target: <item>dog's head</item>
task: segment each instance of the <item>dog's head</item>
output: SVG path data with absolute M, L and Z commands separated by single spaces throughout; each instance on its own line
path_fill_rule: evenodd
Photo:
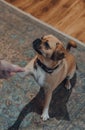
M 33 42 L 33 47 L 40 56 L 41 54 L 44 58 L 54 60 L 52 61 L 57 61 L 63 59 L 65 57 L 65 53 L 64 55 L 65 50 L 63 46 L 63 44 L 64 43 L 60 42 L 61 41 L 54 36 L 52 35 L 47 35 L 41 38 L 42 39 L 37 39 L 34 41 Z

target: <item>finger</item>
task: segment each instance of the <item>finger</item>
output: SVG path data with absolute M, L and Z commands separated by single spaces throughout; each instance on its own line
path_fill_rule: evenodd
M 25 70 L 25 69 L 16 65 L 12 65 L 11 67 L 11 71 L 14 72 L 24 72 Z
M 16 74 L 14 72 L 10 72 L 9 75 L 9 77 L 14 76 Z

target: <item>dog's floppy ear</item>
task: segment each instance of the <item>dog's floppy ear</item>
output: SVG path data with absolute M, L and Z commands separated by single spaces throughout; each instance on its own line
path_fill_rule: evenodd
M 61 60 L 66 57 L 65 56 L 64 52 L 60 51 L 56 51 L 52 54 L 51 59 L 55 61 Z

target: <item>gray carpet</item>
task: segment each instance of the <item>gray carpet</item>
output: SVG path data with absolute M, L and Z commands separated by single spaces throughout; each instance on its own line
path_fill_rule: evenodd
M 34 20 L 30 17 L 5 4 L 1 1 L 0 2 L 0 57 L 17 64 L 21 66 L 25 66 L 35 54 L 35 53 L 32 48 L 32 41 L 39 37 L 40 37 L 46 34 L 52 34 L 56 36 L 62 41 L 63 41 L 65 46 L 69 39 L 70 38 L 66 37 L 59 33 Z M 84 130 L 85 128 L 85 48 L 82 46 L 78 44 L 78 48 L 76 49 L 72 49 L 72 53 L 75 55 L 79 69 L 77 75 L 77 82 L 75 87 L 72 92 L 69 100 L 67 104 L 67 106 L 70 118 L 70 121 L 62 120 L 57 120 L 54 118 L 52 118 L 46 122 L 44 122 L 40 119 L 40 115 L 33 113 L 28 114 L 22 123 L 20 127 L 20 130 L 56 130 L 56 129 L 61 130 Z M 14 76 L 8 80 L 1 80 L 0 83 L 0 130 L 5 130 L 14 123 L 23 107 L 38 93 L 39 89 L 39 87 L 33 79 L 32 77 L 27 77 L 24 81 L 17 75 L 15 76 Z

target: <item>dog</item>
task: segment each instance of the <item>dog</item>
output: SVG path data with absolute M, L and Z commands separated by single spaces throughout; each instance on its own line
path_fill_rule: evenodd
M 42 121 L 47 121 L 45 120 L 49 119 L 49 114 L 48 112 L 53 90 L 66 78 L 67 78 L 67 81 L 65 87 L 68 89 L 72 88 L 71 87 L 70 80 L 73 76 L 76 70 L 76 64 L 75 57 L 71 54 L 69 52 L 71 47 L 72 47 L 76 48 L 77 46 L 75 42 L 71 41 L 68 44 L 66 49 L 65 50 L 64 45 L 59 39 L 52 35 L 47 35 L 33 41 L 33 48 L 36 52 L 37 54 L 28 64 L 24 69 L 25 69 L 25 72 L 22 72 L 24 76 L 24 77 L 30 74 L 31 75 L 33 76 L 36 81 L 40 86 L 41 87 L 43 87 L 45 92 L 45 102 L 43 110 L 41 117 L 44 120 Z

